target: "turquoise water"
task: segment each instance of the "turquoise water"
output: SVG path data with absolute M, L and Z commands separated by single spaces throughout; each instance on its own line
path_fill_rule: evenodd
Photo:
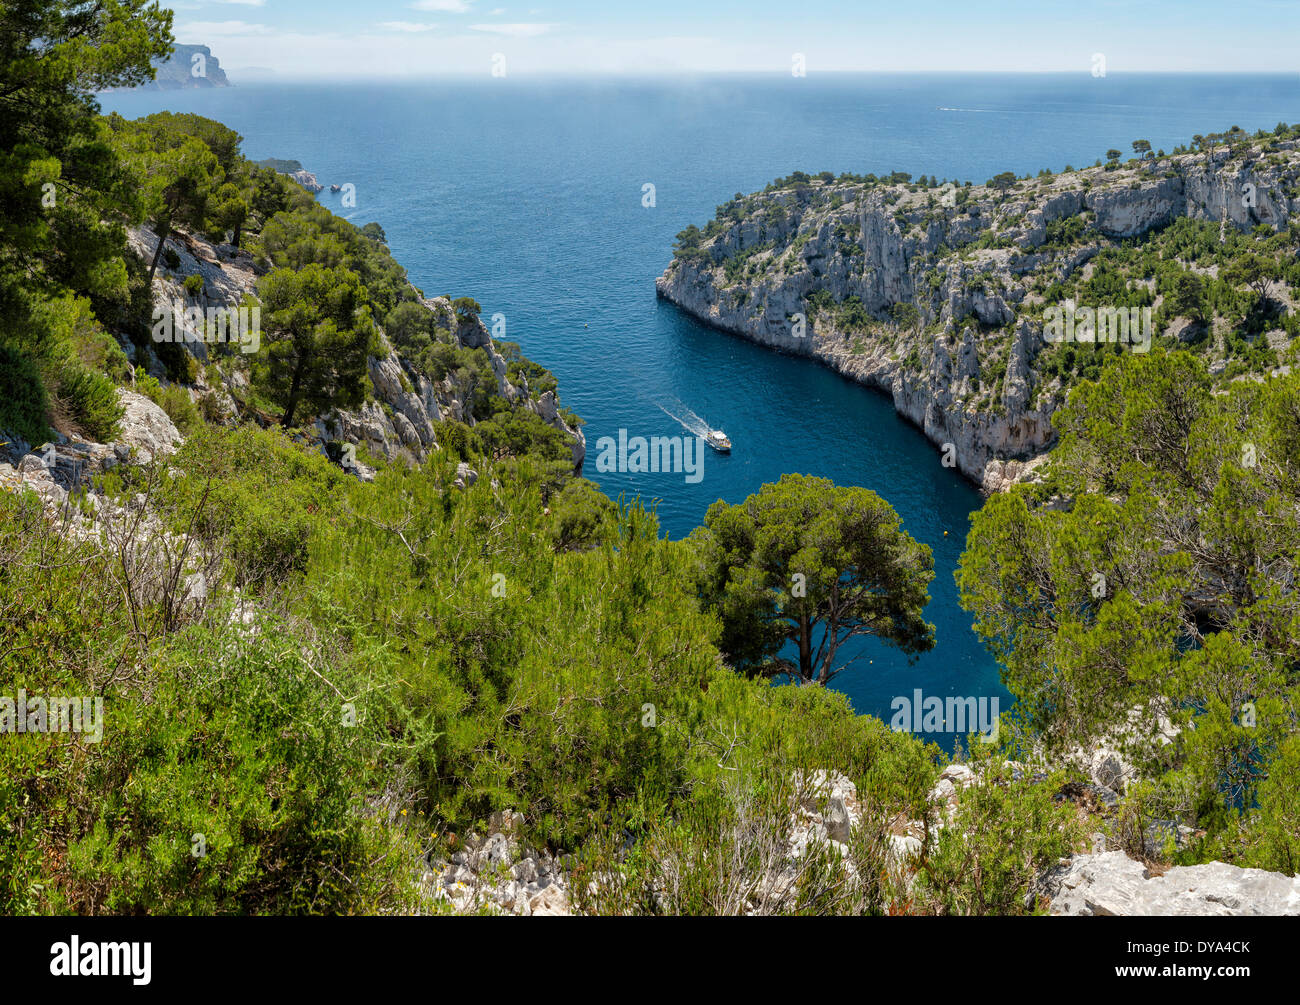
M 297 158 L 325 184 L 355 184 L 355 211 L 325 190 L 319 199 L 359 225 L 375 219 L 385 228 L 393 253 L 427 294 L 474 295 L 487 315 L 504 314 L 507 338 L 558 375 L 563 403 L 585 418 L 591 460 L 600 436 L 676 435 L 683 431 L 661 409 L 689 409 L 729 434 L 735 447 L 729 458 L 707 452 L 702 480 L 690 485 L 683 474 L 598 474 L 590 460 L 586 471 L 608 494 L 654 498 L 665 532 L 684 537 L 718 497 L 735 502 L 786 472 L 805 472 L 876 490 L 896 507 L 910 533 L 935 549 L 935 574 L 927 616 L 936 626 L 937 647 L 912 665 L 891 649 L 868 643 L 861 663 L 835 681 L 859 710 L 889 718 L 892 697 L 911 694 L 1009 697 L 958 603 L 952 576 L 979 493 L 948 469 L 920 433 L 895 416 L 888 400 L 805 360 L 783 357 L 699 325 L 654 297 L 653 279 L 668 265 L 674 235 L 691 222 L 702 226 L 720 202 L 796 170 L 926 174 L 982 181 L 999 172 L 1083 166 L 1139 137 L 1168 150 L 1199 132 L 1267 128 L 1300 116 L 1298 76 L 846 75 L 804 78 L 712 77 L 678 81 L 448 81 L 406 85 L 282 85 L 185 92 L 105 94 L 104 107 L 134 117 L 164 108 L 210 115 L 239 130 L 248 156 Z M 642 206 L 644 184 L 655 185 L 655 207 Z

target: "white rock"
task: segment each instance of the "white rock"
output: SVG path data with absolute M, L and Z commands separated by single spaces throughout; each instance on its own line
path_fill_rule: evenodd
M 969 766 L 962 764 L 951 764 L 945 768 L 939 777 L 952 782 L 957 786 L 962 786 L 970 784 L 975 780 L 975 773 Z
M 124 411 L 120 424 L 121 433 L 120 442 L 129 448 L 134 448 L 137 461 L 147 463 L 157 457 L 170 455 L 184 440 L 165 411 L 145 396 L 119 387 L 117 394 Z
M 924 846 L 920 839 L 909 835 L 890 835 L 888 839 L 889 843 L 888 856 L 891 860 L 902 862 L 913 856 L 920 854 Z
M 1044 877 L 1043 890 L 1051 899 L 1051 915 L 1159 915 L 1163 916 L 1186 915 L 1300 915 L 1300 879 L 1257 869 L 1246 869 L 1217 862 L 1187 867 L 1173 867 L 1161 876 L 1152 877 L 1145 867 L 1119 851 L 1076 856 Z

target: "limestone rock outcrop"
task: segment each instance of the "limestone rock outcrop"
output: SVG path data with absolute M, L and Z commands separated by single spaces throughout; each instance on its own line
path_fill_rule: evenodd
M 1217 862 L 1191 866 L 1174 866 L 1161 875 L 1152 875 L 1148 869 L 1119 850 L 1097 854 L 1077 855 L 1044 878 L 1042 892 L 1051 898 L 1051 915 L 1112 916 L 1160 915 L 1165 916 L 1300 915 L 1300 878 Z
M 323 454 L 333 457 L 328 444 L 350 443 L 391 461 L 402 456 L 418 464 L 439 448 L 435 424 L 447 420 L 475 422 L 467 400 L 471 389 L 459 385 L 453 373 L 435 382 L 407 360 L 384 337 L 382 353 L 367 360 L 371 392 L 357 409 L 337 409 L 314 420 L 312 438 Z M 174 313 L 176 341 L 202 365 L 218 359 L 222 352 L 238 354 L 241 346 L 211 346 L 185 317 L 186 311 L 237 308 L 254 301 L 260 270 L 248 251 L 178 232 L 169 235 L 165 247 L 171 254 L 162 260 L 154 277 L 153 294 L 156 311 Z M 496 393 L 517 407 L 526 408 L 569 437 L 575 471 L 581 469 L 585 455 L 585 439 L 580 426 L 565 422 L 553 391 L 534 397 L 510 383 L 507 360 L 498 352 L 487 327 L 479 318 L 458 318 L 448 297 L 421 298 L 437 329 L 453 333 L 456 347 L 484 352 L 496 381 Z M 221 387 L 207 387 L 201 370 L 189 396 L 211 393 L 219 409 L 235 422 L 241 415 L 235 399 L 247 388 L 247 378 L 239 368 L 223 368 Z M 163 383 L 167 382 L 167 369 L 152 345 L 138 346 L 124 339 L 121 345 L 129 360 Z M 144 260 L 152 260 L 158 238 L 146 227 L 133 227 L 128 234 L 130 245 Z M 348 468 L 364 481 L 374 477 L 372 468 L 354 459 Z M 200 276 L 203 282 L 197 294 L 186 289 L 184 283 L 189 276 Z
M 1268 151 L 1219 149 L 1018 181 L 1006 192 L 984 185 L 955 188 L 805 176 L 729 202 L 693 245 L 683 248 L 656 282 L 657 294 L 703 322 L 778 351 L 815 358 L 844 375 L 891 396 L 895 409 L 954 459 L 959 470 L 988 493 L 1034 476 L 1035 462 L 1055 441 L 1050 417 L 1063 399 L 1057 383 L 1042 380 L 1035 363 L 1045 344 L 1036 290 L 1085 268 L 1101 249 L 1188 216 L 1244 231 L 1260 225 L 1283 229 L 1300 209 L 1300 154 L 1290 140 L 1277 142 Z

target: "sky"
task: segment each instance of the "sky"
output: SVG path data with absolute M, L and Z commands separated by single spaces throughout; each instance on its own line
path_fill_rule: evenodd
M 228 72 L 278 79 L 399 78 L 447 75 L 495 76 L 749 72 L 790 73 L 800 55 L 807 75 L 823 72 L 986 71 L 1092 73 L 1102 57 L 1106 72 L 1300 72 L 1300 0 L 833 0 L 573 0 L 569 2 L 481 0 L 161 0 L 175 12 L 174 32 L 177 42 L 207 44 Z

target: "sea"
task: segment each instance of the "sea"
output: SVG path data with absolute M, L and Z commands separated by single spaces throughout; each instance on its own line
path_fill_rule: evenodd
M 247 157 L 297 159 L 326 186 L 318 200 L 359 225 L 378 221 L 394 254 L 427 295 L 473 296 L 487 321 L 558 377 L 562 404 L 584 418 L 590 456 L 585 473 L 613 498 L 639 498 L 655 508 L 664 534 L 680 539 L 701 523 L 715 500 L 739 501 L 790 471 L 875 490 L 899 512 L 906 532 L 933 548 L 935 571 L 926 617 L 935 627 L 935 648 L 915 660 L 871 639 L 851 650 L 856 662 L 833 682 L 859 712 L 891 719 L 897 697 L 996 697 L 1004 711 L 1012 704 L 993 661 L 960 605 L 953 575 L 981 497 L 916 429 L 894 413 L 889 399 L 806 359 L 784 356 L 704 326 L 655 296 L 654 280 L 670 262 L 675 235 L 691 223 L 703 226 L 719 204 L 794 172 L 908 173 L 981 182 L 1006 169 L 1019 174 L 1091 165 L 1113 147 L 1128 152 L 1136 138 L 1168 151 L 1199 133 L 1265 129 L 1300 118 L 1300 75 L 885 74 L 721 75 L 669 78 L 436 78 L 415 82 L 296 82 L 241 84 L 228 88 L 163 92 L 121 91 L 100 95 L 102 108 L 132 118 L 164 109 L 210 116 L 239 131 Z M 705 427 L 724 429 L 734 445 L 729 457 L 707 450 L 702 474 L 596 472 L 596 444 L 600 437 L 690 435 Z M 953 733 L 926 736 L 952 750 Z

